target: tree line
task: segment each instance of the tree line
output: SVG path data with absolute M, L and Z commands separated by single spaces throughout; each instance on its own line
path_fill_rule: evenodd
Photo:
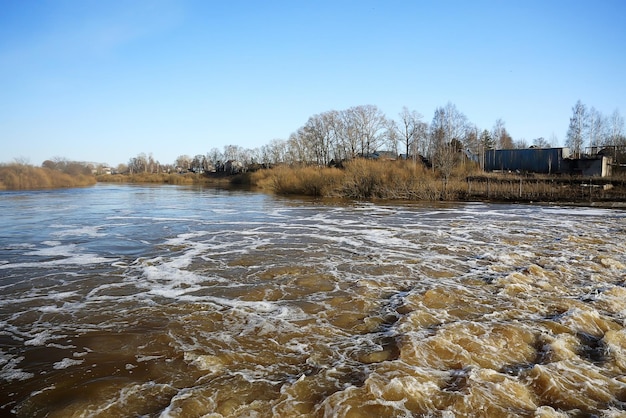
M 429 123 L 420 112 L 404 107 L 395 118 L 388 118 L 376 105 L 361 105 L 342 110 L 331 110 L 313 115 L 299 128 L 286 139 L 275 139 L 259 148 L 249 149 L 234 145 L 227 145 L 223 149 L 213 148 L 207 153 L 193 156 L 181 155 L 171 164 L 162 164 L 154 160 L 151 154 L 141 154 L 130 159 L 127 165 L 120 165 L 117 171 L 139 172 L 222 171 L 227 161 L 239 161 L 243 167 L 261 166 L 265 167 L 283 163 L 327 166 L 358 157 L 369 157 L 382 150 L 405 159 L 425 160 L 445 176 L 466 154 L 479 161 L 486 150 L 536 147 L 545 148 L 557 145 L 558 140 L 554 135 L 549 139 L 542 137 L 533 139 L 530 143 L 522 138 L 514 140 L 506 129 L 505 123 L 501 118 L 496 120 L 490 129 L 480 129 L 474 124 L 452 103 L 436 108 L 432 119 Z M 624 120 L 617 110 L 608 118 L 603 116 L 593 107 L 589 109 L 578 101 L 573 110 L 565 145 L 571 148 L 573 153 L 580 156 L 586 143 L 590 146 L 626 146 L 626 138 L 624 134 Z
M 579 156 L 585 153 L 585 146 L 592 150 L 607 146 L 620 147 L 626 146 L 626 138 L 624 134 L 624 119 L 617 109 L 609 116 L 605 116 L 593 106 L 589 108 L 579 100 L 572 108 L 572 114 L 567 132 L 565 145 L 570 148 L 572 152 L 575 156 Z

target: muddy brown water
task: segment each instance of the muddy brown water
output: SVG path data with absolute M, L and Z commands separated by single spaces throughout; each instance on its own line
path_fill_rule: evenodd
M 99 185 L 92 188 L 56 191 L 0 193 L 0 416 L 33 417 L 613 417 L 626 416 L 626 211 L 605 209 L 471 203 L 441 205 L 323 201 L 281 198 L 255 193 L 184 187 Z

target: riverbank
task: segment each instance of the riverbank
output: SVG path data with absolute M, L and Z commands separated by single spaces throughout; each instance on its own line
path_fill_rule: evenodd
M 96 184 L 96 177 L 86 172 L 66 172 L 45 167 L 35 167 L 27 164 L 13 163 L 15 164 L 0 165 L 0 190 L 28 190 L 79 187 L 90 186 Z
M 384 161 L 354 160 L 341 169 L 312 167 L 281 167 L 256 172 L 251 175 L 251 184 L 264 190 L 285 195 L 301 195 L 325 197 L 342 197 L 356 199 L 370 199 L 420 201 L 467 201 L 514 202 L 527 203 L 534 202 L 568 204 L 619 205 L 626 200 L 626 181 L 622 178 L 594 178 L 506 173 L 485 173 L 470 164 L 459 167 L 447 177 L 422 165 L 404 161 Z
M 560 204 L 611 207 L 626 207 L 626 181 L 625 177 L 602 178 L 506 173 L 484 173 L 469 163 L 458 167 L 446 177 L 422 164 L 406 161 L 352 160 L 340 168 L 303 166 L 297 167 L 283 166 L 232 175 L 223 173 L 185 174 L 149 173 L 104 175 L 94 176 L 81 173 L 72 175 L 51 169 L 16 164 L 0 167 L 0 190 L 17 190 L 89 186 L 97 182 L 110 183 L 142 183 L 184 185 L 197 185 L 222 188 L 243 187 L 284 195 L 372 200 L 423 201 L 474 201 Z
M 190 173 L 181 174 L 155 173 L 137 173 L 135 174 L 126 174 L 104 175 L 97 176 L 97 181 L 105 183 L 144 183 L 167 184 L 181 185 L 200 184 L 211 184 L 228 183 L 229 180 L 221 178 L 212 179 L 205 175 Z

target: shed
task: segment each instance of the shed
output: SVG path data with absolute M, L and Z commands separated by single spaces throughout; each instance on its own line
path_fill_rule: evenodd
M 569 148 L 528 148 L 524 149 L 485 150 L 485 170 L 490 171 L 502 170 L 503 171 L 517 171 L 526 172 L 545 173 L 549 174 L 566 172 L 569 168 L 562 162 L 571 155 Z

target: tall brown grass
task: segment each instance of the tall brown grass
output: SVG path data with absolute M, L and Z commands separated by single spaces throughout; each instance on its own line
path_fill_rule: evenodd
M 441 198 L 444 194 L 443 184 L 437 176 L 421 164 L 408 161 L 377 161 L 361 159 L 356 159 L 346 163 L 343 169 L 320 167 L 294 167 L 282 166 L 267 170 L 261 170 L 252 174 L 252 182 L 259 188 L 272 191 L 278 194 L 291 194 L 330 197 L 345 197 L 359 199 L 393 199 L 416 200 L 436 200 Z M 454 193 L 450 187 L 448 194 Z
M 36 167 L 30 165 L 18 163 L 12 163 L 14 164 L 0 165 L 0 190 L 20 190 L 39 189 L 62 188 L 88 186 L 97 183 L 94 176 L 81 173 L 75 174 L 70 174 L 60 171 L 48 168 Z
M 193 174 L 176 174 L 158 173 L 160 174 L 152 173 L 138 173 L 136 174 L 125 174 L 103 175 L 97 176 L 97 180 L 100 182 L 121 183 L 151 183 L 174 184 L 180 185 L 193 184 L 195 175 Z
M 259 170 L 251 174 L 250 178 L 251 184 L 259 188 L 272 191 L 278 194 L 293 195 L 324 196 L 332 196 L 337 194 L 336 189 L 343 175 L 342 171 L 336 168 L 329 168 L 305 166 L 296 168 L 287 166 L 278 166 L 271 169 Z
M 137 173 L 135 174 L 116 174 L 112 175 L 108 174 L 97 176 L 97 181 L 101 182 L 116 183 L 153 183 L 179 185 L 192 185 L 194 184 L 212 186 L 228 186 L 238 181 L 240 182 L 244 181 L 241 176 L 208 176 L 199 174 L 189 173 L 180 174 L 178 173 Z
M 343 169 L 305 166 L 301 167 L 280 166 L 269 170 L 260 170 L 251 175 L 251 183 L 262 189 L 285 195 L 303 195 L 329 197 L 344 197 L 356 199 L 380 199 L 426 201 L 446 200 L 450 201 L 461 200 L 534 201 L 577 201 L 626 200 L 626 189 L 622 181 L 621 186 L 614 180 L 609 188 L 604 185 L 609 180 L 587 180 L 579 178 L 542 176 L 526 176 L 514 174 L 482 173 L 474 163 L 467 162 L 456 167 L 448 178 L 421 164 L 410 161 L 381 161 L 356 159 L 346 163 Z

